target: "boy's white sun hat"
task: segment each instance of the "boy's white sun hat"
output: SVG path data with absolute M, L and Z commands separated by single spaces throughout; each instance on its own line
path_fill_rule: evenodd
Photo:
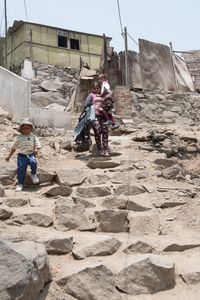
M 21 132 L 21 129 L 22 125 L 28 125 L 32 126 L 32 131 L 34 128 L 34 127 L 30 119 L 26 118 L 22 118 L 20 122 L 20 124 L 18 128 L 18 131 Z

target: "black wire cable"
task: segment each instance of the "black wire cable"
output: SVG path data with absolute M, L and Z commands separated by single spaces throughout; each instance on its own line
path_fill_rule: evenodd
M 133 38 L 132 37 L 128 32 L 127 34 L 134 43 L 138 46 L 139 46 L 139 45 L 135 39 Z
M 119 0 L 117 0 L 118 12 L 120 24 L 121 29 L 121 33 L 122 37 L 124 33 L 123 31 L 122 20 L 121 16 L 120 5 Z
M 24 5 L 26 17 L 27 22 L 28 20 L 28 16 L 27 11 L 26 0 L 24 0 Z

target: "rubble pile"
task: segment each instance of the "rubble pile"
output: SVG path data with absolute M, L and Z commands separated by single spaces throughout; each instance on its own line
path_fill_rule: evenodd
M 42 107 L 47 109 L 59 111 L 64 111 L 71 97 L 77 83 L 79 76 L 79 70 L 70 67 L 62 68 L 54 66 L 48 65 L 40 65 L 35 68 L 35 76 L 36 78 L 31 81 L 31 97 L 32 103 L 38 107 Z
M 162 124 L 166 123 L 170 124 L 171 123 L 181 124 L 192 125 L 199 123 L 200 121 L 199 109 L 200 105 L 200 94 L 193 92 L 182 92 L 176 93 L 168 92 L 168 93 L 161 90 L 156 91 L 148 91 L 132 92 L 133 104 L 133 120 L 137 121 L 139 120 L 141 121 L 154 122 Z

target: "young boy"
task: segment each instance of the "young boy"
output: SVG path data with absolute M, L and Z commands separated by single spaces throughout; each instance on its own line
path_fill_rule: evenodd
M 108 82 L 108 78 L 107 74 L 101 74 L 99 77 L 99 81 L 101 85 L 101 90 L 100 97 L 102 97 L 102 106 L 104 110 L 105 110 L 107 114 L 107 118 L 105 124 L 108 125 L 112 125 L 112 129 L 116 129 L 120 126 L 116 124 L 111 111 L 113 107 L 114 101 L 110 87 L 109 83 Z
M 33 128 L 34 128 L 32 123 L 27 119 L 22 119 L 19 127 L 18 130 L 21 134 L 17 136 L 16 140 L 12 146 L 9 155 L 5 158 L 7 162 L 8 162 L 17 149 L 18 150 L 17 165 L 17 171 L 18 183 L 16 189 L 16 191 L 22 191 L 25 179 L 25 177 L 28 164 L 29 165 L 31 169 L 31 177 L 34 184 L 40 183 L 39 182 L 39 180 L 37 176 L 37 165 L 36 156 L 38 153 L 38 151 L 41 147 L 40 143 L 37 137 L 33 134 L 32 135 Z

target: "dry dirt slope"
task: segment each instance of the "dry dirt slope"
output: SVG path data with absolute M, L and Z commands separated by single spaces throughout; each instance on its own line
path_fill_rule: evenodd
M 199 157 L 197 151 L 191 149 L 198 149 L 199 132 L 196 127 L 185 129 L 173 126 L 153 126 L 153 137 L 148 132 L 148 124 L 122 126 L 120 131 L 110 137 L 111 159 L 96 158 L 95 152 L 73 153 L 68 142 L 72 139 L 72 132 L 44 130 L 40 132 L 43 148 L 39 157 L 41 186 L 32 187 L 28 178 L 26 187 L 22 193 L 16 193 L 14 187 L 15 157 L 7 165 L 3 159 L 16 133 L 14 129 L 15 125 L 5 118 L 1 118 L 0 137 L 1 149 L 0 166 L 0 181 L 2 185 L 0 203 L 0 239 L 21 247 L 28 247 L 27 241 L 43 244 L 47 250 L 52 280 L 48 279 L 42 287 L 38 288 L 37 295 L 30 299 L 63 300 L 74 299 L 89 300 L 122 299 L 139 300 L 170 299 L 192 300 L 199 299 L 200 289 L 200 200 Z M 36 287 L 31 286 L 30 290 L 36 292 Z

